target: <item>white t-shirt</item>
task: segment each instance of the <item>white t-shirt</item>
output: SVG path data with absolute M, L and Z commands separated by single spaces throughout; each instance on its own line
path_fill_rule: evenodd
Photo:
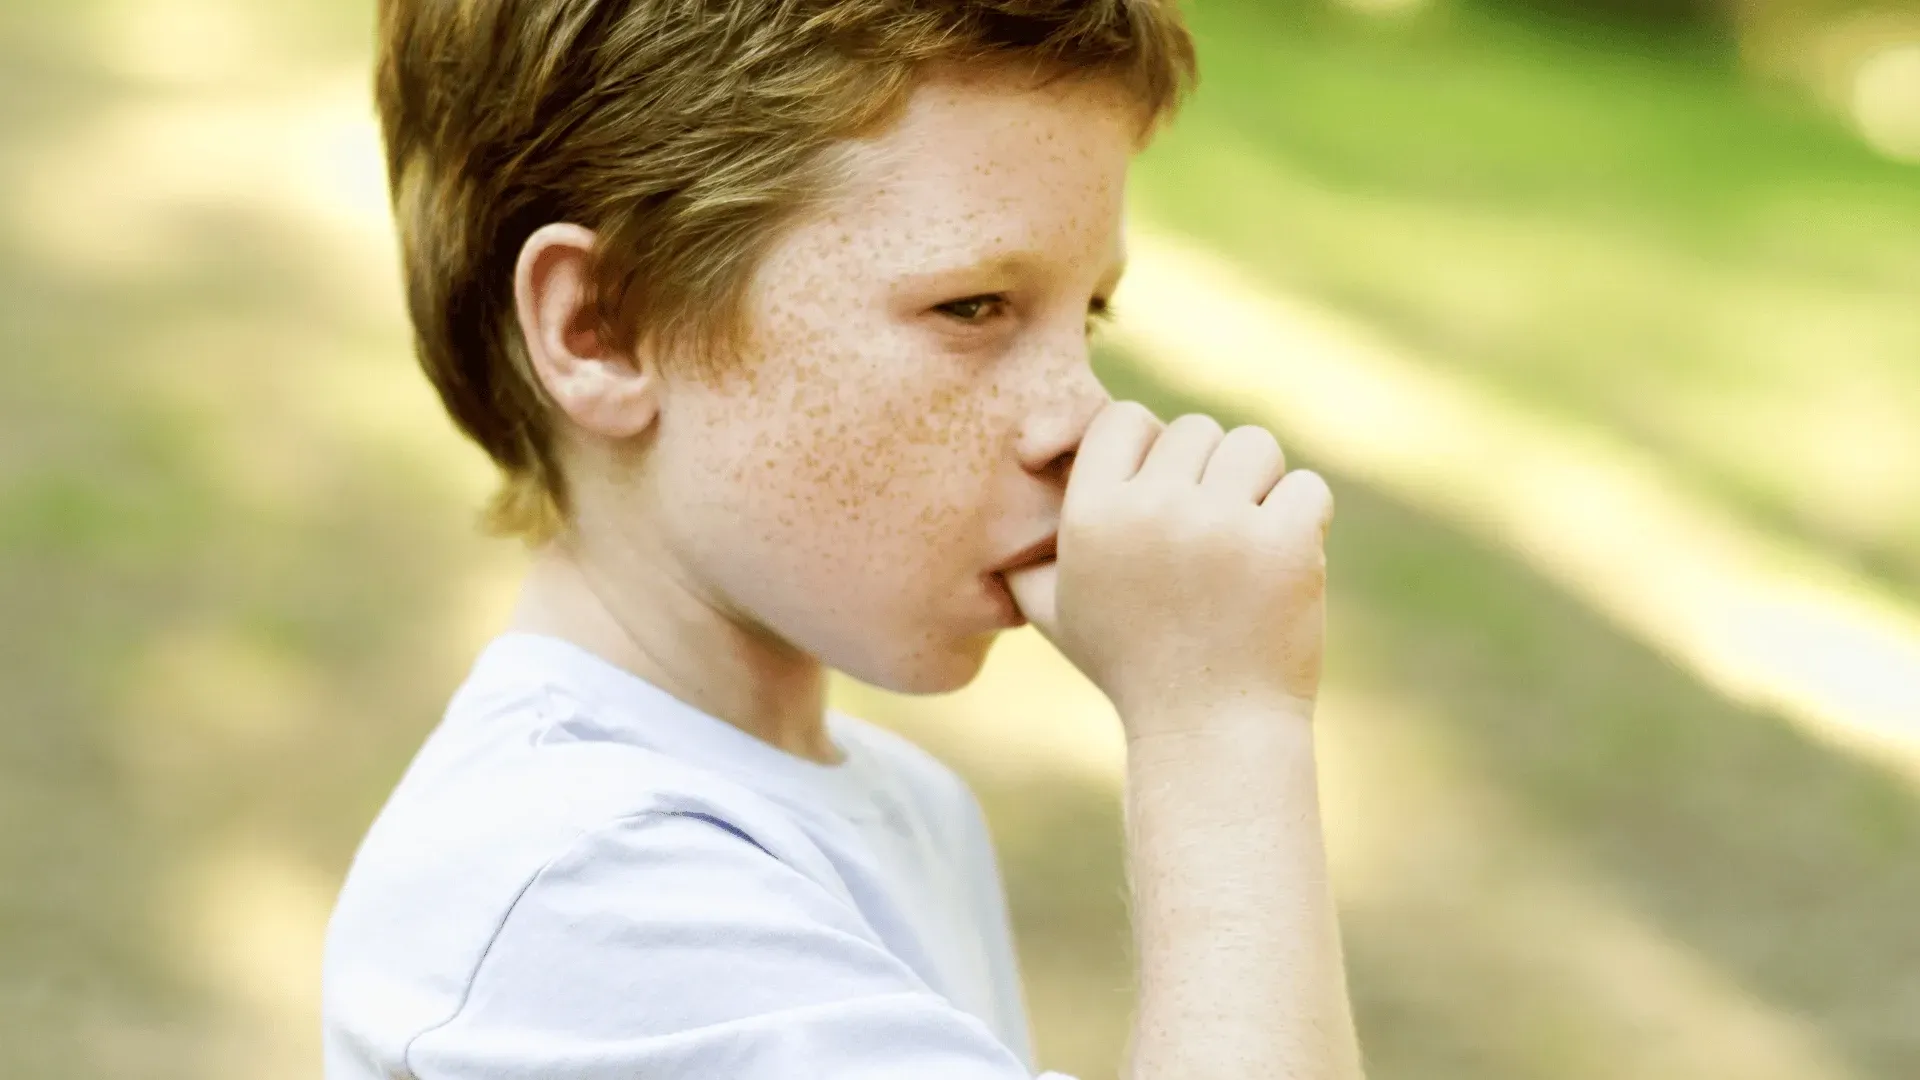
M 831 713 L 828 728 L 847 760 L 829 767 L 788 755 L 575 646 L 551 637 L 509 633 L 485 648 L 358 850 L 329 925 L 324 966 L 325 1075 L 331 1080 L 803 1080 L 1024 1080 L 1031 1075 L 1028 1036 L 1001 882 L 978 805 L 959 777 L 904 739 L 850 717 Z

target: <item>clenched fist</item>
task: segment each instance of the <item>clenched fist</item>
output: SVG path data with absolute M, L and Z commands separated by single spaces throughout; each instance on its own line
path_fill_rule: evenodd
M 1056 560 L 1007 574 L 1009 586 L 1025 616 L 1113 701 L 1132 737 L 1165 733 L 1138 730 L 1143 723 L 1181 725 L 1245 705 L 1282 708 L 1310 716 L 1320 678 L 1324 625 L 1325 537 L 1332 515 L 1332 496 L 1322 478 L 1310 471 L 1287 472 L 1283 452 L 1266 429 L 1248 426 L 1227 432 L 1205 415 L 1186 415 L 1164 425 L 1138 402 L 1114 402 L 1094 419 L 1079 448 L 1065 495 Z

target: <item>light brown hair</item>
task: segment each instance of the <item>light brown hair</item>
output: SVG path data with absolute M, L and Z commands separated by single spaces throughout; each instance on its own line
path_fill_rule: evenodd
M 505 475 L 484 516 L 490 531 L 537 541 L 557 532 L 568 511 L 567 489 L 556 459 L 551 409 L 530 367 L 517 325 L 511 276 L 522 244 L 541 225 L 564 220 L 596 230 L 595 300 L 603 327 L 622 341 L 648 340 L 668 354 L 720 362 L 741 341 L 741 299 L 754 269 L 783 227 L 834 189 L 837 143 L 884 127 L 931 64 L 1031 64 L 1036 73 L 1112 80 L 1143 108 L 1142 139 L 1174 111 L 1197 77 L 1193 45 L 1174 0 L 380 0 L 376 90 L 418 358 L 459 427 L 489 454 Z

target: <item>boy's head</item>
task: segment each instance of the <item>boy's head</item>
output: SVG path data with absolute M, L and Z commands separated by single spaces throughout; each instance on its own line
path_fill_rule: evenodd
M 420 358 L 451 413 L 505 473 L 489 515 L 496 530 L 564 542 L 591 559 L 652 562 L 715 611 L 865 680 L 906 690 L 947 690 L 971 678 L 1004 611 L 988 572 L 1054 528 L 1070 452 L 1104 395 L 1089 369 L 1086 329 L 1117 281 L 1125 166 L 1194 79 L 1193 47 L 1170 0 L 382 0 L 378 92 Z

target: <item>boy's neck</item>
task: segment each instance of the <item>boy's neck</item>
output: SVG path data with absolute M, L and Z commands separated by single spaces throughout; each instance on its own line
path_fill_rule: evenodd
M 535 553 L 507 629 L 565 639 L 636 675 L 677 698 L 780 749 L 812 761 L 836 765 L 842 758 L 825 727 L 826 673 L 820 662 L 753 628 L 744 627 L 681 585 L 681 578 L 641 559 L 616 567 L 598 566 L 561 544 L 550 544 Z

